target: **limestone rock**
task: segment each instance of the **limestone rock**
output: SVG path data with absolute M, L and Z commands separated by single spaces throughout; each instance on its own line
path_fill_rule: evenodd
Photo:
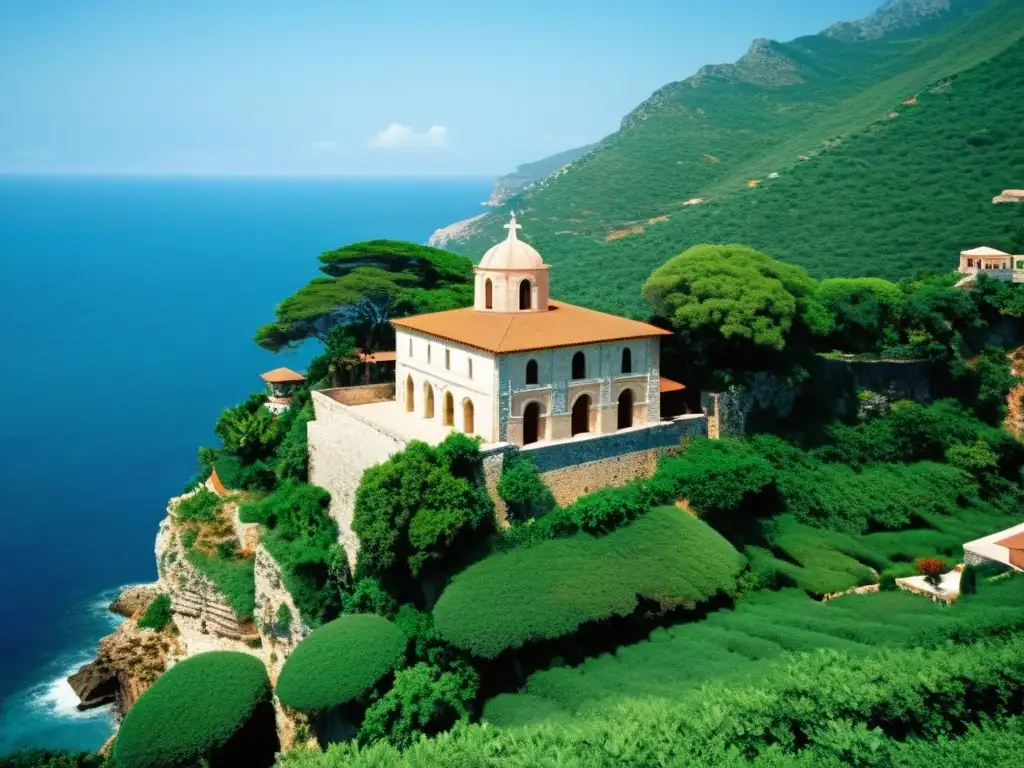
M 156 596 L 158 591 L 155 585 L 141 585 L 124 588 L 121 592 L 109 606 L 110 611 L 128 618 L 138 618 L 145 610 Z
M 93 661 L 83 666 L 76 672 L 68 677 L 68 682 L 80 700 L 78 710 L 86 710 L 116 701 L 119 684 L 116 671 L 112 668 L 98 661 Z

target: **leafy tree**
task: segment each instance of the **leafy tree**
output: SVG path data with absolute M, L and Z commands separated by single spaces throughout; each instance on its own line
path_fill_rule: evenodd
M 811 333 L 824 334 L 830 329 L 831 319 L 816 297 L 816 283 L 803 268 L 777 261 L 748 247 L 737 245 L 701 245 L 693 247 L 656 269 L 644 286 L 643 294 L 657 316 L 665 318 L 679 334 L 681 343 L 695 358 L 695 363 L 708 369 L 724 372 L 778 366 L 784 351 L 788 359 L 807 351 Z
M 948 569 L 946 565 L 943 561 L 936 558 L 920 558 L 915 561 L 915 567 L 919 574 L 923 575 L 927 583 L 934 588 L 938 588 L 941 582 L 942 576 Z
M 355 332 L 365 352 L 373 352 L 384 341 L 383 334 L 389 330 L 388 321 L 393 317 L 465 306 L 472 302 L 472 265 L 466 258 L 441 250 L 399 241 L 373 240 L 349 245 L 320 255 L 321 269 L 329 277 L 318 277 L 278 305 L 275 321 L 258 329 L 255 340 L 260 346 L 273 351 L 296 346 L 311 337 L 328 343 L 332 329 L 345 326 Z
M 449 729 L 458 721 L 467 721 L 469 717 L 468 703 L 476 696 L 478 680 L 471 668 L 464 668 L 464 674 L 444 671 L 422 662 L 396 673 L 391 689 L 368 709 L 358 735 L 359 742 L 364 745 L 384 741 L 400 749 L 408 748 L 423 735 L 430 736 Z
M 309 365 L 307 379 L 316 383 L 325 382 L 332 387 L 352 385 L 360 364 L 359 355 L 359 345 L 352 327 L 342 326 L 331 329 L 325 339 L 323 352 L 314 358 Z
M 459 553 L 458 541 L 466 542 L 475 535 L 485 535 L 493 518 L 493 505 L 485 490 L 478 482 L 480 460 L 477 442 L 458 433 L 449 436 L 437 449 L 416 440 L 383 463 L 366 470 L 356 496 L 353 529 L 361 540 L 357 569 L 358 575 L 375 577 L 393 594 L 414 594 L 416 578 L 425 566 L 444 570 L 446 560 Z
M 512 522 L 523 522 L 529 519 L 541 516 L 551 511 L 555 505 L 553 495 L 541 479 L 532 457 L 526 454 L 516 453 L 506 457 L 497 487 L 498 495 L 508 506 L 508 519 Z
M 1005 415 L 1007 397 L 1011 389 L 1019 382 L 1019 378 L 1012 373 L 1006 353 L 997 347 L 989 347 L 979 357 L 971 369 L 972 377 L 976 383 L 976 409 L 980 417 L 991 423 L 999 423 Z
M 245 464 L 251 464 L 257 461 L 271 456 L 281 436 L 279 426 L 273 414 L 263 406 L 265 399 L 264 394 L 254 394 L 245 402 L 233 408 L 225 409 L 217 421 L 213 430 L 221 440 L 225 450 L 236 456 Z
M 277 463 L 274 470 L 277 477 L 283 481 L 292 480 L 305 483 L 308 478 L 308 462 L 309 452 L 307 438 L 307 424 L 315 418 L 312 403 L 308 402 L 296 412 L 297 402 L 281 417 L 284 436 L 276 450 Z
M 946 452 L 946 460 L 953 466 L 974 476 L 980 476 L 998 470 L 998 457 L 985 441 L 978 440 L 971 444 L 958 444 L 950 446 Z
M 823 281 L 818 286 L 818 299 L 834 319 L 834 325 L 828 337 L 827 345 L 850 353 L 875 351 L 881 338 L 881 330 L 891 321 L 893 311 L 901 299 L 900 291 L 896 284 L 878 278 L 837 278 Z
M 345 614 L 374 614 L 390 619 L 395 618 L 397 607 L 395 600 L 384 590 L 377 579 L 367 577 L 359 579 L 350 593 L 343 596 Z

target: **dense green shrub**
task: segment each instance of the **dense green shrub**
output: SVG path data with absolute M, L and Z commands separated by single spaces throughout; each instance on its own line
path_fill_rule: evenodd
M 685 499 L 699 515 L 711 515 L 718 511 L 734 509 L 741 503 L 745 495 L 759 492 L 772 481 L 772 467 L 747 441 L 734 438 L 725 438 L 719 440 L 699 439 L 692 442 L 679 457 L 663 458 L 650 482 L 652 496 L 657 502 L 668 503 Z
M 397 593 L 416 593 L 413 585 L 421 570 L 428 565 L 444 570 L 447 561 L 459 554 L 460 545 L 470 542 L 475 535 L 485 535 L 493 524 L 493 503 L 478 481 L 480 462 L 478 442 L 456 432 L 435 448 L 416 440 L 383 463 L 366 470 L 357 492 L 352 526 L 360 541 L 358 575 L 378 578 L 388 589 Z
M 43 749 L 26 749 L 0 756 L 0 767 L 5 768 L 107 768 L 113 768 L 110 761 L 94 753 L 77 752 Z
M 471 668 L 465 668 L 463 674 L 444 671 L 421 662 L 396 673 L 393 685 L 387 693 L 368 708 L 358 734 L 360 744 L 371 744 L 382 740 L 401 750 L 410 746 L 422 735 L 431 736 L 451 728 L 456 722 L 469 720 L 468 703 L 476 696 L 478 682 Z
M 314 631 L 299 644 L 288 658 L 277 682 L 277 694 L 283 703 L 296 710 L 313 712 L 344 704 L 363 694 L 401 662 L 408 640 L 398 627 L 382 617 L 371 615 L 344 615 Z
M 264 665 L 255 657 L 238 652 L 216 651 L 197 655 L 175 665 L 160 677 L 138 700 L 128 712 L 117 734 L 113 754 L 119 768 L 167 768 L 194 764 L 203 759 L 209 760 L 212 765 L 231 765 L 226 753 L 233 737 L 240 735 L 261 706 L 269 703 L 270 685 Z M 273 758 L 275 735 L 268 755 L 265 750 L 266 738 L 239 745 L 241 751 L 230 750 L 232 757 L 247 756 L 246 764 L 269 765 Z M 272 709 L 270 727 L 273 735 Z
M 583 534 L 492 555 L 455 576 L 434 608 L 434 622 L 442 638 L 481 657 L 495 657 L 505 649 L 516 648 L 529 641 L 559 637 L 577 629 L 582 623 L 631 614 L 641 597 L 657 602 L 663 609 L 694 605 L 722 591 L 731 593 L 744 562 L 742 557 L 709 526 L 673 507 L 656 508 L 629 525 L 600 538 Z
M 215 468 L 221 481 L 227 488 L 270 492 L 274 487 L 276 478 L 273 467 L 268 462 L 260 460 L 246 465 L 236 456 L 225 453 L 218 458 L 215 464 Z
M 267 396 L 262 393 L 256 393 L 237 406 L 224 410 L 215 424 L 214 431 L 221 440 L 224 450 L 237 457 L 246 465 L 271 457 L 282 436 L 279 423 L 274 415 L 264 405 Z
M 299 398 L 295 397 L 291 408 L 280 418 L 283 422 L 284 437 L 275 452 L 277 460 L 275 472 L 279 479 L 305 483 L 308 478 L 308 461 L 309 451 L 307 441 L 307 424 L 315 418 L 311 400 L 300 406 Z
M 225 597 L 239 621 L 252 621 L 255 604 L 254 560 L 250 558 L 228 559 L 202 552 L 191 548 L 187 553 L 187 560 L 212 581 L 215 586 Z
M 374 614 L 390 619 L 394 618 L 397 610 L 397 603 L 391 595 L 385 591 L 378 580 L 371 578 L 363 578 L 356 581 L 352 590 L 342 595 L 344 612 L 348 614 Z
M 281 603 L 275 615 L 275 631 L 280 634 L 285 635 L 290 633 L 292 626 L 293 618 L 291 610 L 286 603 Z
M 566 515 L 576 522 L 578 529 L 591 534 L 602 534 L 610 532 L 636 519 L 651 507 L 651 497 L 644 482 L 634 481 L 622 487 L 605 488 L 588 494 L 581 497 L 569 507 Z
M 332 565 L 344 557 L 337 542 L 337 526 L 328 513 L 330 495 L 321 488 L 304 483 L 284 481 L 275 492 L 258 502 L 242 505 L 239 515 L 243 522 L 263 524 L 267 529 L 260 540 L 281 568 L 285 585 L 307 624 L 315 626 L 337 617 L 341 610 L 341 590 L 347 583 L 347 574 L 342 574 L 346 582 L 338 583 Z
M 221 497 L 206 488 L 203 488 L 191 496 L 183 499 L 174 507 L 174 514 L 177 520 L 182 523 L 208 523 L 216 521 L 223 504 Z
M 150 629 L 161 631 L 172 621 L 172 612 L 171 599 L 169 595 L 165 593 L 161 593 L 154 598 L 138 620 L 137 625 L 139 628 Z
M 516 453 L 506 457 L 497 487 L 498 495 L 508 506 L 508 518 L 510 522 L 519 523 L 548 514 L 555 508 L 555 502 L 550 490 L 540 477 L 532 457 L 527 454 Z

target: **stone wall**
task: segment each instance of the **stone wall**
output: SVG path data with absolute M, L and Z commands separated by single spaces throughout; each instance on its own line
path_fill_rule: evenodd
M 323 488 L 331 494 L 330 513 L 338 526 L 340 542 L 345 549 L 353 568 L 359 543 L 351 529 L 356 490 L 366 469 L 385 460 L 408 443 L 403 437 L 374 425 L 360 417 L 357 411 L 339 402 L 338 397 L 315 391 L 311 394 L 316 418 L 307 425 L 309 457 L 309 482 Z M 336 394 L 339 390 L 328 391 Z
M 569 505 L 583 495 L 603 488 L 621 486 L 633 480 L 653 474 L 659 457 L 680 446 L 684 439 L 706 435 L 707 420 L 703 414 L 690 414 L 653 425 L 637 427 L 609 434 L 575 438 L 564 441 L 531 444 L 518 450 L 534 460 L 541 478 L 550 489 L 557 503 L 562 506 Z M 498 520 L 503 526 L 507 521 L 507 511 L 496 490 L 506 455 L 516 449 L 506 443 L 484 449 L 484 482 L 495 503 Z

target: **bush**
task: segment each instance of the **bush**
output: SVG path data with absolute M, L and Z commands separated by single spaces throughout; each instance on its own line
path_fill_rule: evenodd
M 300 643 L 288 658 L 281 672 L 277 685 L 277 694 L 284 704 L 299 711 L 313 712 L 344 704 L 362 695 L 401 662 L 408 640 L 398 627 L 382 617 L 371 615 L 344 615 L 313 632 Z
M 925 577 L 926 582 L 934 588 L 938 588 L 941 582 L 942 576 L 948 569 L 944 561 L 934 558 L 920 558 L 913 563 L 919 574 Z
M 672 507 L 656 508 L 627 526 L 600 538 L 582 534 L 493 555 L 457 574 L 434 608 L 434 624 L 443 639 L 486 659 L 530 641 L 553 638 L 574 632 L 582 623 L 627 615 L 636 609 L 640 596 L 656 602 L 664 609 L 694 605 L 722 591 L 731 592 L 745 560 L 708 525 Z
M 197 655 L 175 665 L 165 673 L 142 695 L 125 716 L 114 744 L 113 754 L 119 768 L 159 768 L 190 765 L 206 758 L 213 765 L 230 765 L 244 753 L 247 765 L 269 765 L 273 760 L 273 752 L 276 742 L 271 711 L 270 731 L 263 739 L 248 739 L 236 749 L 230 743 L 257 714 L 258 708 L 269 703 L 270 685 L 265 668 L 258 658 L 239 652 L 217 651 Z M 275 744 L 266 744 L 267 735 L 271 735 Z
M 156 631 L 161 631 L 172 621 L 172 609 L 170 596 L 165 593 L 161 593 L 154 598 L 138 620 L 137 627 L 145 629 L 152 629 Z
M 364 578 L 356 582 L 352 591 L 343 595 L 343 602 L 344 612 L 348 614 L 374 614 L 389 619 L 394 619 L 397 609 L 397 605 L 394 599 L 384 590 L 376 579 Z
M 975 595 L 977 592 L 977 577 L 978 569 L 973 565 L 966 565 L 961 573 L 960 586 L 960 595 Z
M 541 479 L 532 457 L 527 454 L 517 453 L 506 458 L 497 487 L 498 495 L 508 506 L 508 518 L 510 522 L 519 523 L 545 515 L 554 509 L 555 503 L 551 492 Z
M 174 515 L 179 523 L 210 523 L 216 521 L 223 503 L 221 497 L 206 488 L 203 488 L 193 495 L 178 502 L 174 510 Z
M 576 522 L 579 529 L 588 533 L 597 534 L 608 533 L 636 519 L 650 508 L 650 496 L 644 483 L 637 480 L 622 487 L 601 489 L 581 497 L 567 509 L 567 514 Z
M 230 489 L 260 491 L 268 492 L 273 490 L 276 480 L 273 467 L 265 461 L 260 460 L 249 464 L 244 464 L 238 457 L 231 454 L 223 454 L 217 461 L 215 466 L 218 476 L 226 487 Z
M 198 538 L 198 531 L 194 529 L 188 529 L 181 532 L 180 539 L 182 546 L 186 551 L 191 550 Z
M 293 617 L 291 611 L 287 604 L 281 603 L 275 615 L 275 630 L 278 634 L 287 635 L 291 632 Z
M 107 761 L 102 757 L 94 753 L 74 752 L 43 749 L 26 749 L 0 756 L 0 765 L 4 768 L 103 768 Z
M 443 671 L 422 662 L 396 673 L 392 687 L 384 696 L 368 708 L 358 735 L 359 742 L 364 745 L 384 741 L 399 749 L 409 748 L 423 734 L 430 736 L 449 729 L 458 721 L 467 721 L 469 716 L 468 703 L 475 697 L 477 690 L 477 678 L 471 668 L 466 668 L 464 674 Z

